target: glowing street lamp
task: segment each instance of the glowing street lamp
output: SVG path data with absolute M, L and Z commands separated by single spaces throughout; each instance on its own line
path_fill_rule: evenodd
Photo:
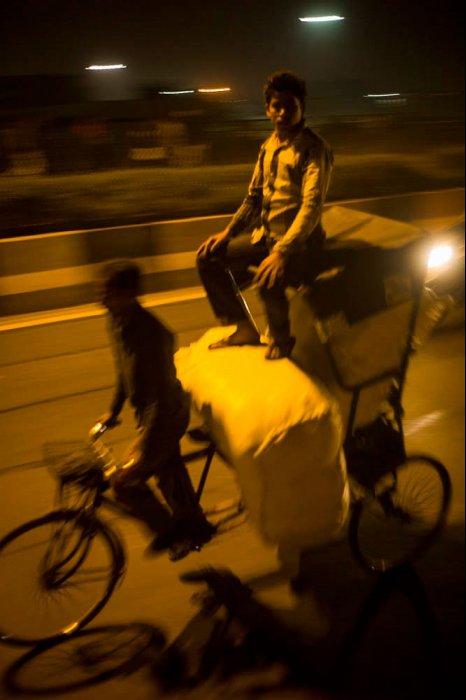
M 194 94 L 195 90 L 191 89 L 189 90 L 167 90 L 159 91 L 159 94 L 164 95 L 177 95 L 190 94 Z
M 200 93 L 213 93 L 230 92 L 231 88 L 229 87 L 221 87 L 217 88 L 199 88 L 198 91 Z
M 100 64 L 95 64 L 86 67 L 85 70 L 100 71 L 106 71 L 121 70 L 126 68 L 127 66 L 123 64 L 106 64 L 98 65 Z
M 370 93 L 366 95 L 364 95 L 364 97 L 369 98 L 379 98 L 394 97 L 401 96 L 401 93 L 397 92 L 393 93 L 386 93 L 372 94 Z
M 345 17 L 337 15 L 327 15 L 323 16 L 301 17 L 298 21 L 309 23 L 315 23 L 332 22 L 341 21 L 345 19 Z

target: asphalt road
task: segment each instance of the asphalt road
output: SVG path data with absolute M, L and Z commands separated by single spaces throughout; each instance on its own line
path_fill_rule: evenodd
M 422 644 L 425 640 L 411 599 L 396 590 L 376 617 L 351 663 L 351 697 L 424 698 L 433 666 L 438 668 L 445 691 L 439 698 L 463 697 L 464 487 L 464 328 L 446 330 L 431 337 L 411 362 L 405 397 L 407 446 L 410 450 L 431 453 L 446 464 L 453 482 L 453 503 L 448 531 L 416 567 L 421 592 L 424 587 L 438 623 L 447 666 L 442 670 L 440 656 L 429 657 Z M 354 565 L 345 540 L 307 554 L 303 563 L 300 592 L 290 590 L 290 573 L 278 561 L 275 550 L 266 546 L 247 523 L 217 538 L 200 553 L 173 565 L 164 557 L 148 558 L 144 551 L 150 537 L 134 522 L 110 512 L 105 514 L 122 535 L 128 554 L 128 570 L 123 582 L 93 626 L 144 621 L 162 630 L 169 639 L 175 638 L 197 610 L 189 599 L 196 588 L 180 582 L 179 573 L 206 565 L 229 568 L 244 582 L 249 583 L 262 603 L 275 611 L 286 623 L 305 630 L 315 645 L 315 657 L 321 669 L 330 668 L 342 643 L 374 581 Z M 90 424 L 106 408 L 111 394 L 112 366 L 101 315 L 94 318 L 21 329 L 4 335 L 10 361 L 2 367 L 1 426 L 2 464 L 0 468 L 0 534 L 4 534 L 14 526 L 51 509 L 54 485 L 41 459 L 41 445 L 45 440 L 82 440 Z M 92 684 L 92 671 L 86 670 L 89 686 L 68 694 L 63 691 L 52 697 L 95 698 L 146 700 L 158 697 L 159 687 L 153 673 L 154 651 L 135 672 L 116 674 L 101 685 Z M 32 689 L 22 697 L 34 697 L 33 689 L 50 687 L 56 677 L 72 687 L 84 673 L 71 663 L 65 649 L 53 649 L 26 664 L 22 674 Z M 180 346 L 195 340 L 213 322 L 204 301 L 155 309 L 179 335 Z M 205 489 L 206 506 L 238 494 L 233 473 L 219 461 L 215 463 Z M 247 698 L 246 691 L 220 684 L 177 696 L 198 698 Z M 123 426 L 112 434 L 112 443 L 117 453 L 130 440 L 133 420 L 127 412 Z M 0 647 L 0 671 L 4 671 L 26 651 L 5 646 Z M 293 695 L 291 690 L 273 697 L 335 698 L 348 696 L 309 691 L 304 695 Z M 198 479 L 201 464 L 193 464 L 193 478 Z M 6 689 L 0 697 L 13 697 Z

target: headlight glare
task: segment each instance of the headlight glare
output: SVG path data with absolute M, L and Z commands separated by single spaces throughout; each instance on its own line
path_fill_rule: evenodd
M 428 268 L 431 269 L 442 266 L 446 264 L 453 259 L 453 248 L 449 245 L 443 245 L 439 245 L 435 247 L 430 251 L 428 259 Z

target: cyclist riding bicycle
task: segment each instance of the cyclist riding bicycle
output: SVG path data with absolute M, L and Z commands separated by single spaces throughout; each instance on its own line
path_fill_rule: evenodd
M 128 260 L 115 260 L 104 263 L 98 285 L 99 301 L 109 310 L 109 333 L 116 364 L 117 382 L 109 411 L 99 421 L 108 427 L 114 426 L 126 400 L 133 406 L 139 434 L 129 449 L 124 468 L 118 471 L 112 482 L 116 498 L 133 515 L 145 523 L 156 536 L 148 549 L 155 552 L 168 549 L 171 560 L 178 560 L 194 549 L 209 541 L 215 528 L 205 519 L 180 452 L 180 441 L 189 423 L 189 399 L 177 377 L 174 361 L 174 336 L 155 316 L 142 307 L 138 300 L 141 289 L 141 272 L 136 264 Z M 146 483 L 151 476 L 155 477 L 161 492 L 170 510 L 156 498 L 155 493 Z

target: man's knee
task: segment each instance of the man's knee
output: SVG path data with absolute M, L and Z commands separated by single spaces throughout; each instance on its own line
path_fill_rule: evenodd
M 219 269 L 224 267 L 219 255 L 198 255 L 196 258 L 196 265 L 198 270 L 200 274 L 207 274 L 218 271 Z
M 125 505 L 129 505 L 135 501 L 140 499 L 142 490 L 141 484 L 137 483 L 128 483 L 115 481 L 112 486 L 114 495 L 116 500 L 121 503 Z

